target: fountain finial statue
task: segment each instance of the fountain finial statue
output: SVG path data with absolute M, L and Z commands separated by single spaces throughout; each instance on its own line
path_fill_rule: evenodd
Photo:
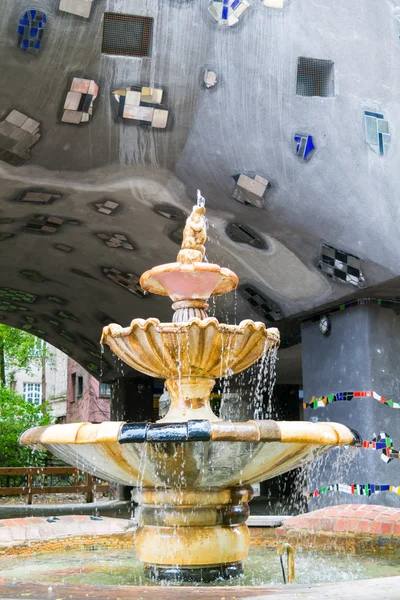
M 183 238 L 180 252 L 178 253 L 177 262 L 184 264 L 192 264 L 203 261 L 205 254 L 205 249 L 204 245 L 207 238 L 205 213 L 206 211 L 204 203 L 199 203 L 199 199 L 203 199 L 199 190 L 198 189 L 197 204 L 193 208 L 191 214 L 187 219 L 183 234 Z
M 336 423 L 281 422 L 260 420 L 241 422 L 224 421 L 214 413 L 210 404 L 210 395 L 217 378 L 226 377 L 245 370 L 262 357 L 267 357 L 263 365 L 268 365 L 267 353 L 274 355 L 279 344 L 279 330 L 266 327 L 264 323 L 245 320 L 237 325 L 219 323 L 216 318 L 207 316 L 208 298 L 234 290 L 239 281 L 235 273 L 219 265 L 203 262 L 206 233 L 205 208 L 199 192 L 197 203 L 187 221 L 177 262 L 154 267 L 141 276 L 141 286 L 146 291 L 167 296 L 173 300 L 174 317 L 172 323 L 162 323 L 156 318 L 134 319 L 126 329 L 114 323 L 104 328 L 102 339 L 118 357 L 138 371 L 154 377 L 164 378 L 171 397 L 171 405 L 166 417 L 155 423 L 104 422 L 99 424 L 79 423 L 33 428 L 23 434 L 20 441 L 25 445 L 44 447 L 69 463 L 109 480 L 136 487 L 138 529 L 135 534 L 136 553 L 152 576 L 197 579 L 227 577 L 240 573 L 250 545 L 249 533 L 245 522 L 249 513 L 248 502 L 252 496 L 251 484 L 276 476 L 301 465 L 334 446 L 355 443 L 354 434 L 346 427 Z

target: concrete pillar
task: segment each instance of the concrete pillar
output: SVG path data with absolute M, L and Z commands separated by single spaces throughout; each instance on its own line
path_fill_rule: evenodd
M 331 332 L 324 336 L 319 329 L 319 322 L 307 321 L 302 326 L 302 351 L 304 402 L 309 402 L 313 396 L 318 397 L 341 392 L 371 391 L 396 402 L 400 402 L 400 317 L 393 309 L 367 303 L 330 314 Z M 310 466 L 308 485 L 310 492 L 329 484 L 357 484 L 400 485 L 400 460 L 395 458 L 388 464 L 381 459 L 381 451 L 367 448 L 355 449 L 342 449 L 333 450 Z M 372 397 L 358 397 L 348 401 L 333 402 L 322 408 L 304 410 L 304 420 L 333 421 L 340 422 L 358 431 L 364 440 L 371 441 L 375 434 L 386 433 L 392 438 L 395 449 L 400 449 L 400 410 L 381 403 Z M 350 495 L 337 491 L 331 491 L 309 501 L 309 508 L 313 510 L 328 505 L 344 503 L 366 503 L 400 507 L 400 496 L 387 492 L 369 496 Z

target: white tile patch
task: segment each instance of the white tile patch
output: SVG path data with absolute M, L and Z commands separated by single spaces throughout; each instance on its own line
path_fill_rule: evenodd
M 59 9 L 61 11 L 67 12 L 81 17 L 88 18 L 90 15 L 93 0 L 60 0 Z

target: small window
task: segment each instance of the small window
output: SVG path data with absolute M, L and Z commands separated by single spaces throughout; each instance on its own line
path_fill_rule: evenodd
M 102 52 L 108 54 L 116 55 L 139 56 L 149 56 L 150 52 L 153 22 L 152 17 L 144 17 L 125 14 L 109 13 L 104 13 Z
M 83 391 L 84 385 L 83 376 L 77 376 L 77 389 L 76 387 L 77 393 L 77 398 L 81 397 L 83 395 Z
M 100 397 L 109 398 L 111 397 L 111 385 L 106 383 L 100 383 L 100 388 L 99 393 L 100 391 Z
M 41 404 L 41 383 L 23 383 L 23 394 L 26 401 L 33 404 Z
M 333 61 L 300 57 L 298 59 L 296 95 L 305 96 L 334 97 L 334 65 Z

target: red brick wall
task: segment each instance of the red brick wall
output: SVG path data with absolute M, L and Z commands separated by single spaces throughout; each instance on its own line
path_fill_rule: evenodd
M 88 422 L 97 423 L 110 420 L 110 398 L 100 398 L 99 393 L 100 384 L 98 380 L 72 359 L 68 357 L 68 367 L 67 371 L 68 375 L 67 392 L 67 414 L 66 423 L 77 422 Z M 83 388 L 81 396 L 77 397 L 77 387 L 78 377 L 83 377 Z

